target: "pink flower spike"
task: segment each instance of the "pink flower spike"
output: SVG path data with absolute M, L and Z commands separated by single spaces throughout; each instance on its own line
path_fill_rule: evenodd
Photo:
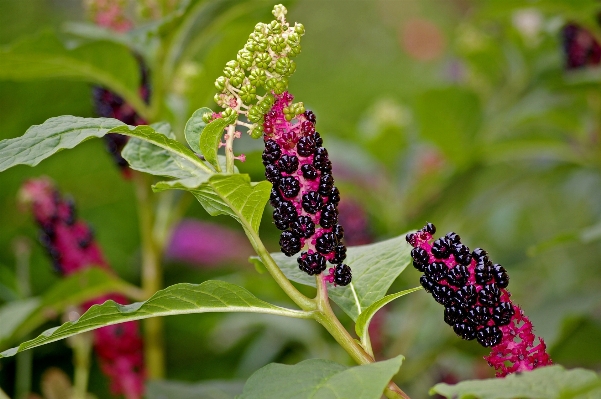
M 238 156 L 234 157 L 234 159 L 236 159 L 240 161 L 240 162 L 244 162 L 246 161 L 246 157 L 245 154 L 241 154 Z

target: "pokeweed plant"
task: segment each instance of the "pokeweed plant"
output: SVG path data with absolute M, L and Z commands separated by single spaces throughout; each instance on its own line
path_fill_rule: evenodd
M 130 137 L 121 154 L 133 171 L 167 178 L 152 185 L 153 191 L 183 190 L 192 194 L 210 215 L 228 215 L 240 224 L 258 256 L 250 260 L 267 271 L 299 309 L 290 309 L 263 301 L 244 288 L 224 281 L 207 281 L 200 284 L 179 283 L 156 292 L 147 300 L 126 305 L 111 300 L 90 307 L 79 319 L 45 331 L 37 337 L 1 353 L 4 358 L 35 347 L 85 332 L 132 321 L 170 315 L 215 312 L 249 312 L 315 320 L 323 326 L 359 366 L 349 367 L 321 359 L 308 360 L 292 366 L 272 364 L 260 369 L 247 382 L 239 398 L 345 397 L 360 398 L 409 398 L 392 380 L 402 364 L 402 355 L 379 362 L 373 357 L 368 328 L 374 314 L 392 300 L 421 289 L 417 287 L 386 296 L 387 290 L 412 259 L 415 267 L 425 273 L 419 283 L 446 307 L 444 320 L 464 339 L 474 339 L 493 350 L 487 360 L 501 375 L 540 369 L 496 381 L 466 382 L 463 387 L 436 386 L 432 391 L 458 398 L 492 389 L 506 390 L 513 397 L 533 397 L 538 385 L 553 386 L 567 399 L 599 388 L 599 378 L 583 370 L 566 371 L 559 366 L 542 367 L 551 363 L 542 340 L 535 346 L 531 323 L 509 299 L 507 274 L 502 267 L 491 263 L 485 250 L 470 251 L 453 232 L 430 244 L 435 228 L 430 224 L 415 233 L 374 244 L 348 248 L 343 244 L 344 230 L 338 223 L 339 190 L 335 187 L 332 166 L 324 145 L 327 141 L 316 130 L 316 116 L 288 92 L 288 80 L 297 68 L 293 58 L 300 53 L 304 26 L 286 22 L 286 7 L 277 4 L 272 11 L 275 19 L 268 24 L 259 23 L 235 59 L 227 63 L 222 76 L 217 79 L 215 100 L 222 109 L 218 112 L 205 107 L 194 112 L 182 132 L 189 146 L 183 145 L 170 125 L 164 122 L 134 126 L 109 118 L 56 117 L 31 127 L 23 136 L 0 142 L 0 171 L 20 164 L 34 166 L 62 149 L 72 148 L 86 140 L 114 133 Z M 235 160 L 245 161 L 244 155 L 235 156 L 234 143 L 243 133 L 265 141 L 264 160 L 266 181 L 254 182 L 236 169 Z M 281 230 L 280 245 L 283 253 L 269 254 L 258 232 L 267 201 L 274 207 L 273 222 Z M 123 97 L 144 120 L 154 122 L 160 108 L 153 95 L 149 104 L 129 91 Z M 331 299 L 355 322 L 356 340 L 331 309 Z M 306 297 L 291 281 L 316 287 L 315 298 Z

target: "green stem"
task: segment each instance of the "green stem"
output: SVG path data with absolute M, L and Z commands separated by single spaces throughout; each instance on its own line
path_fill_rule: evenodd
M 90 358 L 92 346 L 92 334 L 88 333 L 85 333 L 72 337 L 72 345 L 74 352 L 74 364 L 75 368 L 74 375 L 73 399 L 86 399 L 87 394 L 90 366 Z
M 10 398 L 0 387 L 0 399 L 10 399 Z
M 230 174 L 234 174 L 234 159 L 233 144 L 235 132 L 236 124 L 232 124 L 227 127 L 227 136 L 225 149 L 226 161 L 226 173 Z
M 162 273 L 160 261 L 160 250 L 153 237 L 153 206 L 150 195 L 148 176 L 134 171 L 133 177 L 138 205 L 138 209 L 142 247 L 142 288 L 148 300 L 154 293 L 162 288 Z M 165 376 L 163 342 L 163 323 L 162 318 L 149 318 L 144 321 L 144 329 L 145 361 L 149 379 L 161 379 Z
M 16 272 L 18 291 L 20 297 L 24 299 L 31 297 L 30 274 L 30 264 L 31 246 L 29 240 L 25 238 L 17 238 L 13 243 L 16 260 Z M 15 399 L 26 399 L 31 391 L 32 377 L 33 351 L 23 353 L 19 353 L 16 358 Z M 24 339 L 29 339 L 29 336 L 25 336 Z

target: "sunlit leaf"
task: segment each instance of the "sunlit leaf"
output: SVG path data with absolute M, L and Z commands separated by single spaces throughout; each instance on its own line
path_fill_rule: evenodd
M 212 380 L 193 384 L 184 382 L 172 381 L 163 381 L 151 380 L 146 385 L 146 399 L 234 399 L 237 395 L 241 393 L 244 385 L 244 381 Z
M 217 118 L 205 126 L 201 133 L 199 145 L 201 152 L 209 163 L 215 167 L 217 171 L 221 170 L 220 166 L 218 163 L 217 153 L 218 147 L 224 132 L 224 130 L 227 125 L 227 121 L 223 118 Z
M 185 128 L 185 134 L 186 140 L 188 144 L 193 151 L 197 153 L 202 154 L 200 146 L 200 138 L 204 129 L 207 125 L 202 118 L 204 114 L 208 113 L 212 113 L 212 109 L 205 107 L 196 110 L 187 122 Z

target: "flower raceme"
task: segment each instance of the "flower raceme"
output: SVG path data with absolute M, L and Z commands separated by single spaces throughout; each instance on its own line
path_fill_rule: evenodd
M 480 248 L 470 251 L 468 247 L 462 244 L 459 235 L 452 232 L 432 242 L 436 227 L 429 222 L 425 227 L 415 233 L 408 234 L 406 239 L 413 248 L 411 252 L 414 267 L 423 274 L 420 280 L 421 285 L 439 303 L 445 306 L 444 321 L 451 326 L 457 335 L 466 340 L 477 340 L 482 346 L 491 348 L 491 354 L 484 359 L 497 370 L 497 376 L 502 377 L 511 373 L 524 371 L 552 364 L 543 339 L 539 337 L 539 342 L 536 346 L 532 323 L 524 314 L 520 307 L 511 302 L 510 293 L 506 290 L 509 280 L 506 270 L 500 265 L 491 262 L 486 251 Z
M 29 206 L 40 229 L 40 242 L 52 259 L 55 270 L 60 274 L 66 276 L 88 267 L 98 267 L 110 271 L 110 266 L 106 262 L 89 226 L 83 221 L 77 218 L 74 202 L 61 196 L 50 180 L 41 178 L 27 181 L 23 186 L 20 193 L 20 200 Z M 116 395 L 122 394 L 128 399 L 137 399 L 142 397 L 144 384 L 143 341 L 139 334 L 139 323 L 135 321 L 109 326 L 94 330 L 94 346 L 102 371 L 111 380 L 111 391 Z M 109 299 L 121 304 L 126 304 L 128 299 L 118 294 L 109 294 L 84 303 L 81 307 L 85 310 L 95 304 L 100 304 Z

